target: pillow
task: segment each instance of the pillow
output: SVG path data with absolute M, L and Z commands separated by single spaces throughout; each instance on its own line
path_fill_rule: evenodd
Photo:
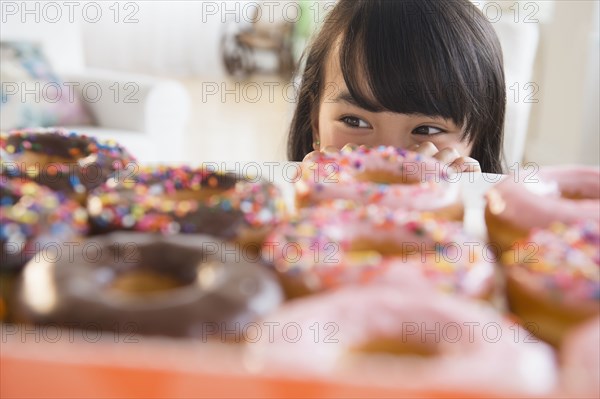
M 87 125 L 92 124 L 92 119 L 77 91 L 58 78 L 44 56 L 39 44 L 30 42 L 0 42 L 0 112 L 2 116 L 0 120 L 0 129 L 7 130 L 31 127 L 44 127 L 66 125 Z

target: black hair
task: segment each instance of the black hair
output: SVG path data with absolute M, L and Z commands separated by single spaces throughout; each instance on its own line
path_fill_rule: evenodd
M 328 15 L 305 53 L 306 61 L 298 96 L 298 102 L 289 132 L 288 157 L 291 161 L 300 161 L 312 148 L 312 126 L 317 117 L 324 85 L 325 63 L 335 43 L 339 43 L 339 59 L 342 73 L 350 94 L 362 108 L 373 112 L 386 111 L 409 114 L 422 114 L 443 117 L 464 128 L 464 139 L 473 144 L 470 156 L 478 160 L 484 172 L 502 173 L 502 147 L 506 97 L 502 52 L 498 38 L 491 24 L 473 4 L 466 0 L 340 0 Z

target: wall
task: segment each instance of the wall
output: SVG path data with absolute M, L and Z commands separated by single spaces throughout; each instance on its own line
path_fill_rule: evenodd
M 537 62 L 534 73 L 534 79 L 539 85 L 539 103 L 533 105 L 525 156 L 525 160 L 543 164 L 584 163 L 598 165 L 600 153 L 598 119 L 598 1 L 555 1 L 555 8 L 552 20 L 541 25 L 541 37 Z

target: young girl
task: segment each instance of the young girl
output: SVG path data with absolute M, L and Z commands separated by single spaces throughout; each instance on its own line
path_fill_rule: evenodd
M 482 13 L 468 0 L 340 0 L 327 17 L 309 49 L 297 105 L 289 133 L 288 156 L 291 161 L 300 161 L 311 151 L 336 151 L 345 144 L 388 145 L 410 149 L 436 158 L 460 171 L 502 172 L 502 142 L 506 97 L 501 46 L 492 26 Z

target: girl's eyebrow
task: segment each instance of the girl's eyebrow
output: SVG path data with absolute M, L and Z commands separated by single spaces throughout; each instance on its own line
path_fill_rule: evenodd
M 334 97 L 332 101 L 328 102 L 338 103 L 342 102 L 347 104 L 361 109 L 367 112 L 377 113 L 384 112 L 385 109 L 376 106 L 371 108 L 367 105 L 366 107 L 360 104 L 350 93 L 347 89 L 343 89 L 338 95 Z
M 364 108 L 360 106 L 356 100 L 348 91 L 344 90 L 343 89 L 333 100 L 333 102 L 337 103 L 342 102 L 355 106 L 359 108 L 364 109 Z
M 333 98 L 333 103 L 338 103 L 343 102 L 369 112 L 382 112 L 380 111 L 370 111 L 361 106 L 351 94 L 347 90 L 342 90 L 338 95 Z M 431 115 L 423 113 L 417 112 L 407 113 L 408 116 L 415 118 L 423 118 L 432 119 L 440 122 L 447 123 L 454 123 L 452 119 L 446 118 L 440 115 L 431 114 Z

